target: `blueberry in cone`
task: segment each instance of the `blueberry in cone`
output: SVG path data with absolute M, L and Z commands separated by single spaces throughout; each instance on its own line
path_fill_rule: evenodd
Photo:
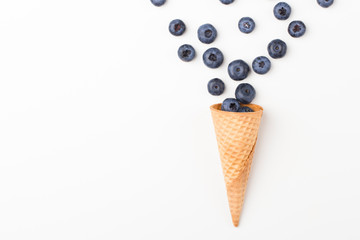
M 232 98 L 228 98 L 224 100 L 221 107 L 221 110 L 231 112 L 239 112 L 241 108 L 241 105 L 236 99 Z
M 245 106 L 246 107 L 242 107 L 239 111 L 240 112 L 254 112 L 254 110 L 249 107 Z

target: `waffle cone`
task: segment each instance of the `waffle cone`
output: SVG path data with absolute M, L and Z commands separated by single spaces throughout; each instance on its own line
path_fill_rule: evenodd
M 229 205 L 233 223 L 236 228 L 239 224 L 240 215 L 242 210 L 246 188 L 256 143 L 258 132 L 263 111 L 263 108 L 257 105 L 252 104 L 246 105 L 254 110 L 256 112 L 246 113 L 240 113 L 221 111 L 221 104 L 216 104 L 210 107 L 212 115 L 221 161 L 224 176 L 226 185 Z

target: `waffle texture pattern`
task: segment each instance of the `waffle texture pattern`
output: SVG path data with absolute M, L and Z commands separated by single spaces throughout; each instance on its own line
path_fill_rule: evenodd
M 218 146 L 224 176 L 226 185 L 230 210 L 234 226 L 238 226 L 244 200 L 245 192 L 250 171 L 256 143 L 261 119 L 263 112 L 263 108 L 257 105 L 251 104 L 246 105 L 254 110 L 254 112 L 246 113 L 238 113 L 221 111 L 221 104 L 216 104 L 210 107 L 212 115 Z

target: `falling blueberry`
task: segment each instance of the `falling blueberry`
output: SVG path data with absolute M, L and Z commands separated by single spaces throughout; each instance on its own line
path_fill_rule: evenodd
M 280 20 L 284 20 L 288 19 L 291 13 L 291 9 L 290 5 L 284 2 L 278 2 L 280 3 L 276 4 L 273 11 L 276 18 Z
M 228 67 L 228 73 L 230 77 L 234 80 L 238 81 L 247 78 L 250 68 L 248 64 L 242 60 L 236 60 L 232 62 L 231 62 Z
M 180 46 L 178 50 L 178 54 L 179 58 L 183 61 L 188 62 L 194 59 L 195 55 L 196 55 L 196 51 L 195 50 L 192 46 L 188 44 L 183 44 L 185 45 Z
M 293 37 L 296 38 L 300 37 L 304 35 L 306 31 L 306 27 L 304 23 L 301 21 L 294 21 L 290 23 L 288 29 L 289 34 Z
M 235 1 L 233 0 L 220 0 L 220 2 L 227 5 L 232 3 Z
M 175 36 L 179 36 L 183 34 L 185 32 L 186 28 L 186 27 L 183 21 L 179 19 L 174 19 L 176 20 L 171 21 L 169 25 L 169 30 L 171 34 Z
M 154 5 L 159 7 L 160 6 L 164 5 L 166 1 L 167 0 L 151 0 L 151 3 Z
M 236 98 L 239 102 L 244 104 L 248 104 L 252 102 L 256 95 L 256 92 L 253 86 L 247 83 L 241 83 L 236 89 L 235 94 Z
M 255 58 L 252 64 L 253 71 L 259 74 L 265 74 L 270 70 L 271 66 L 271 62 L 268 58 L 264 56 L 260 56 L 260 57 Z
M 217 36 L 217 31 L 213 25 L 209 24 L 205 24 L 201 26 L 200 26 L 198 30 L 198 38 L 202 43 L 209 44 L 215 41 L 215 40 Z
M 241 18 L 238 24 L 238 26 L 241 32 L 246 33 L 250 33 L 254 30 L 255 26 L 255 23 L 253 19 L 249 17 L 245 17 Z
M 239 112 L 241 108 L 241 105 L 237 99 L 233 98 L 228 98 L 224 100 L 221 106 L 221 110 L 231 112 Z
M 318 4 L 322 7 L 327 8 L 333 4 L 334 0 L 317 0 Z
M 210 68 L 218 68 L 223 63 L 224 57 L 222 53 L 219 49 L 215 48 L 211 48 L 207 50 L 206 50 L 203 55 L 203 60 L 204 64 Z
M 215 79 L 210 80 L 208 84 L 208 90 L 211 95 L 217 96 L 221 95 L 224 91 L 225 89 L 225 85 L 223 81 L 217 78 L 213 78 Z
M 268 52 L 271 57 L 275 59 L 284 57 L 286 54 L 287 50 L 287 46 L 285 42 L 279 39 L 278 39 L 271 41 L 268 45 Z

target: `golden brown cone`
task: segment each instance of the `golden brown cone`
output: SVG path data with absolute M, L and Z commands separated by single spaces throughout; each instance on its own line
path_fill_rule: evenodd
M 240 215 L 242 210 L 247 183 L 257 139 L 258 132 L 263 111 L 262 107 L 257 105 L 251 104 L 246 105 L 254 110 L 256 112 L 246 113 L 240 113 L 221 111 L 221 104 L 216 104 L 211 107 L 212 116 L 222 165 L 227 191 L 230 210 L 234 226 L 237 227 L 239 223 Z

